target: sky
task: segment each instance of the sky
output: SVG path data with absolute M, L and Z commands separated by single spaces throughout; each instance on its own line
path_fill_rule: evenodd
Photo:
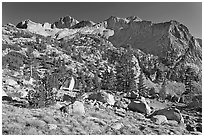
M 35 22 L 42 23 L 47 22 L 52 23 L 59 19 L 59 18 L 64 16 L 69 15 L 73 17 L 79 21 L 84 20 L 91 20 L 94 22 L 99 22 L 104 20 L 112 16 L 123 17 L 121 18 L 132 16 L 137 16 L 144 20 L 148 20 L 154 22 L 154 23 L 170 21 L 171 20 L 176 20 L 188 27 L 192 35 L 198 38 L 202 38 L 202 2 L 163 2 L 165 3 L 159 2 L 110 2 L 93 2 L 95 3 L 89 2 L 75 2 L 77 3 L 71 2 L 35 2 L 37 3 L 31 2 L 26 3 L 22 2 L 2 2 L 2 25 L 9 23 L 16 24 L 24 20 L 29 19 Z

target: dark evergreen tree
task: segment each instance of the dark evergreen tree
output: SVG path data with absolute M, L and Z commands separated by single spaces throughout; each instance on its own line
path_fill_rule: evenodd
M 185 101 L 190 102 L 192 100 L 193 88 L 193 83 L 192 85 L 193 81 L 193 77 L 197 74 L 195 74 L 195 71 L 192 67 L 188 66 L 185 72 L 185 77 L 184 81 L 185 87 L 185 92 L 182 93 L 182 96 L 185 96 Z
M 160 88 L 159 95 L 160 99 L 165 100 L 166 96 L 167 96 L 166 89 L 167 83 L 167 81 L 166 77 L 163 81 L 163 82 L 161 86 L 161 90 Z
M 106 68 L 103 74 L 102 82 L 101 83 L 102 89 L 107 90 L 115 90 L 116 78 L 114 73 L 113 70 L 108 70 L 108 68 Z
M 139 94 L 142 96 L 146 97 L 148 93 L 147 92 L 147 88 L 144 82 L 144 77 L 145 79 L 144 73 L 141 72 L 139 76 L 139 81 L 138 86 Z
M 117 81 L 116 83 L 117 89 L 118 91 L 122 91 L 127 92 L 133 90 L 137 90 L 136 75 L 136 73 L 138 73 L 135 67 L 136 64 L 135 59 L 136 59 L 132 53 L 128 51 L 123 51 L 118 61 L 118 64 L 116 66 L 116 77 Z

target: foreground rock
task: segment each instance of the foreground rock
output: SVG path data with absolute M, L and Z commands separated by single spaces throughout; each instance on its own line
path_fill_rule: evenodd
M 75 101 L 74 103 L 69 105 L 63 106 L 60 108 L 60 110 L 63 114 L 68 115 L 66 114 L 71 114 L 74 115 L 72 114 L 84 115 L 85 114 L 85 110 L 84 105 L 83 103 L 79 101 Z
M 151 109 L 147 103 L 146 101 L 142 100 L 134 100 L 136 101 L 132 101 L 128 106 L 129 109 L 133 111 L 135 111 L 146 114 L 150 114 L 151 110 Z
M 184 120 L 179 110 L 175 108 L 163 108 L 165 109 L 161 109 L 156 111 L 152 114 L 151 113 L 151 117 L 157 115 L 164 115 L 167 119 L 168 120 L 174 120 L 178 122 L 178 124 L 183 124 L 184 122 Z
M 166 117 L 167 116 L 161 115 L 156 115 L 152 117 L 151 120 L 157 124 L 163 124 L 168 123 L 168 121 Z

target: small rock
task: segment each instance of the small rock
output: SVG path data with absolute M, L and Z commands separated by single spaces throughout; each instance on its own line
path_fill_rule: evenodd
M 62 127 L 62 131 L 66 134 L 69 134 L 70 132 L 69 128 L 67 127 Z
M 168 123 L 168 121 L 166 117 L 167 116 L 161 115 L 156 115 L 152 117 L 151 120 L 157 124 L 161 124 Z
M 202 123 L 202 118 L 199 118 L 195 120 L 197 121 L 195 122 Z
M 124 125 L 121 123 L 115 123 L 112 125 L 111 126 L 112 129 L 117 130 L 121 129 Z
M 48 124 L 49 129 L 52 130 L 56 130 L 57 126 L 56 124 Z
M 37 134 L 37 129 L 33 127 L 29 128 L 31 129 L 28 129 L 26 133 L 29 135 L 37 135 L 38 133 Z
M 127 115 L 125 113 L 119 112 L 116 111 L 115 114 L 119 115 L 117 116 L 125 117 Z
M 107 123 L 102 120 L 95 117 L 88 117 L 87 119 L 94 121 L 94 122 L 99 124 L 100 125 L 107 125 L 105 124 Z
M 42 120 L 43 120 L 47 123 L 50 124 L 57 124 L 57 122 L 54 118 L 54 117 L 47 115 L 43 117 Z

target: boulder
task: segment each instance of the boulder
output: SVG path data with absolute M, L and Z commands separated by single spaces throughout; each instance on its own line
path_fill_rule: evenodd
M 113 95 L 109 94 L 107 94 L 108 98 L 107 99 L 107 103 L 111 104 L 109 105 L 114 105 L 115 102 L 114 97 Z
M 140 100 L 136 101 L 132 101 L 128 106 L 129 109 L 133 111 L 136 111 L 141 113 L 148 114 L 151 112 L 151 109 L 147 103 L 143 101 L 138 101 Z
M 55 124 L 48 124 L 49 130 L 56 130 L 57 129 L 57 125 Z
M 81 114 L 81 115 L 85 114 L 85 110 L 84 105 L 83 103 L 79 101 L 75 101 L 72 105 L 73 105 L 72 110 L 73 108 L 73 113 L 77 114 Z
M 152 117 L 151 120 L 156 123 L 159 124 L 169 123 L 168 122 L 168 121 L 166 117 L 167 116 L 161 115 L 156 115 Z
M 179 110 L 175 108 L 163 108 L 165 109 L 161 109 L 156 111 L 152 114 L 150 115 L 153 116 L 158 115 L 162 115 L 166 116 L 167 120 L 174 120 L 178 122 L 180 125 L 180 123 L 184 123 L 184 120 Z
M 111 128 L 115 130 L 117 130 L 121 129 L 124 125 L 121 123 L 115 123 L 111 125 Z
M 73 104 L 66 105 L 61 107 L 60 110 L 62 113 L 67 114 L 75 114 L 84 115 L 85 114 L 85 110 L 84 105 L 83 103 L 79 101 L 75 101 Z

